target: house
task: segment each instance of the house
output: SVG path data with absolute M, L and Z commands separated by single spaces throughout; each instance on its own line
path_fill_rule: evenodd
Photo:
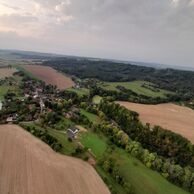
M 72 127 L 67 130 L 67 135 L 68 139 L 72 139 L 70 140 L 76 139 L 76 135 L 78 134 L 79 130 L 79 129 L 75 127 Z
M 6 122 L 11 123 L 13 122 L 13 117 L 7 117 Z
M 42 99 L 41 98 L 39 103 L 40 105 L 41 111 L 42 113 L 45 107 L 45 105 Z
M 7 117 L 6 122 L 11 123 L 15 121 L 17 121 L 18 115 L 16 114 L 12 114 L 14 115 L 9 115 L 11 116 Z

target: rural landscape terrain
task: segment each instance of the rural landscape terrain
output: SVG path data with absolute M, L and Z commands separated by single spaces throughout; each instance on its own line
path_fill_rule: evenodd
M 78 57 L 52 55 L 40 53 L 16 51 L 0 51 L 1 64 L 0 65 L 0 194 L 32 194 L 36 193 L 47 194 L 110 194 L 179 194 L 194 193 L 194 72 L 167 68 L 160 69 L 116 61 Z

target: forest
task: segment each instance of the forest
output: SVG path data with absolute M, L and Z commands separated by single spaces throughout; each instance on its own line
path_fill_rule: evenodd
M 81 78 L 93 78 L 98 79 L 103 81 L 118 82 L 122 82 L 138 80 L 143 80 L 151 82 L 157 85 L 159 88 L 164 89 L 171 91 L 176 92 L 182 100 L 188 100 L 194 97 L 194 72 L 190 71 L 177 70 L 173 69 L 156 69 L 151 67 L 147 67 L 115 62 L 107 61 L 100 60 L 96 61 L 84 58 L 73 58 L 67 57 L 65 58 L 59 58 L 48 60 L 43 62 L 43 65 L 51 66 L 59 71 Z

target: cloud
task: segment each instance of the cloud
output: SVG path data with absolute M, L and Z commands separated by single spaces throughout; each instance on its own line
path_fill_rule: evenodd
M 101 57 L 138 60 L 145 61 L 155 61 L 163 63 L 170 63 L 183 65 L 194 64 L 194 60 L 192 52 L 194 48 L 193 44 L 194 40 L 193 31 L 194 33 L 194 0 L 164 0 L 160 1 L 152 0 L 123 0 L 121 1 L 115 0 L 48 0 L 1 0 L 12 12 L 0 14 L 0 31 L 13 31 L 23 37 L 31 39 L 42 39 L 41 44 L 51 45 L 52 49 L 57 52 L 65 52 L 73 54 L 87 55 Z M 31 48 L 38 48 L 32 41 Z

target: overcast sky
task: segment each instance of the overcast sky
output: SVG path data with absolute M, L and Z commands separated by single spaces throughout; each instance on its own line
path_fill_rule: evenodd
M 18 49 L 40 51 L 66 54 L 109 58 L 147 62 L 156 62 L 160 63 L 184 66 L 190 66 L 194 67 L 194 0 L 0 0 L 0 48 L 9 49 Z

